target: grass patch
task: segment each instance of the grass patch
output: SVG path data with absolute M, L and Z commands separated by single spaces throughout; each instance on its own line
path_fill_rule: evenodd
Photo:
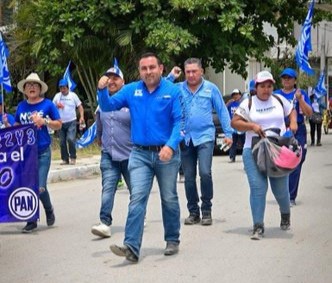
M 80 149 L 77 149 L 77 157 L 80 158 L 86 158 L 91 157 L 95 155 L 100 155 L 100 152 L 101 150 L 99 146 L 96 142 L 93 143 L 88 146 L 88 147 Z M 52 152 L 52 160 L 60 160 L 61 158 L 60 147 L 60 143 L 59 138 L 53 135 L 52 136 L 52 146 L 51 144 Z

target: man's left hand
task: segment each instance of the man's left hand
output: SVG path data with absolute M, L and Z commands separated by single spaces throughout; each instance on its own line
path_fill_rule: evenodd
M 224 142 L 229 146 L 231 146 L 233 142 L 234 141 L 230 138 L 224 138 Z

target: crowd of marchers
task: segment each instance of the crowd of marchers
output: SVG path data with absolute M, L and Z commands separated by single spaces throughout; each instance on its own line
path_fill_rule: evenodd
M 161 199 L 162 219 L 166 246 L 163 255 L 170 256 L 179 252 L 180 242 L 180 208 L 177 190 L 177 180 L 179 172 L 183 175 L 188 214 L 183 224 L 208 226 L 213 224 L 212 203 L 213 195 L 212 162 L 215 143 L 215 128 L 212 112 L 217 114 L 225 136 L 222 143 L 229 148 L 230 163 L 236 162 L 237 144 L 243 144 L 243 162 L 250 190 L 250 202 L 253 229 L 250 238 L 261 239 L 265 233 L 264 219 L 266 196 L 269 184 L 279 206 L 280 220 L 280 229 L 287 231 L 291 226 L 291 206 L 296 205 L 302 165 L 305 159 L 307 138 L 305 119 L 313 114 L 312 104 L 307 93 L 296 87 L 297 74 L 295 70 L 287 68 L 281 73 L 282 89 L 274 90 L 275 81 L 271 73 L 265 70 L 258 73 L 250 83 L 250 92 L 243 95 L 239 89 L 234 89 L 230 100 L 225 103 L 217 86 L 204 78 L 203 66 L 199 58 L 189 58 L 183 63 L 184 68 L 174 67 L 167 77 L 163 76 L 164 66 L 157 54 L 145 53 L 137 60 L 140 80 L 125 84 L 124 75 L 117 64 L 106 71 L 98 81 L 97 92 L 99 106 L 96 111 L 97 141 L 101 148 L 100 168 L 102 175 L 101 205 L 99 214 L 100 222 L 90 228 L 93 234 L 103 238 L 111 238 L 112 213 L 118 182 L 122 175 L 130 192 L 129 208 L 125 227 L 123 245 L 112 244 L 110 248 L 114 254 L 124 257 L 131 262 L 138 262 L 146 220 L 146 209 L 154 178 L 157 179 Z M 47 187 L 47 178 L 51 161 L 51 140 L 49 129 L 58 130 L 60 134 L 60 145 L 62 165 L 75 164 L 77 158 L 75 144 L 77 119 L 76 110 L 80 111 L 79 123 L 84 124 L 84 111 L 82 103 L 76 94 L 70 91 L 66 80 L 60 80 L 58 85 L 60 90 L 51 101 L 45 97 L 48 87 L 36 73 L 32 73 L 18 83 L 18 89 L 25 95 L 25 99 L 19 103 L 15 115 L 0 112 L 0 126 L 5 127 L 22 124 L 32 124 L 38 128 L 38 166 L 40 193 L 40 199 L 45 210 L 47 225 L 52 226 L 55 222 L 54 208 Z M 276 129 L 279 136 L 291 133 L 302 149 L 300 162 L 291 173 L 275 177 L 261 171 L 253 152 L 253 147 L 257 138 L 262 140 L 270 137 L 270 129 Z M 38 223 L 34 221 L 26 224 L 22 231 L 28 233 L 35 231 Z M 183 72 L 185 80 L 181 82 L 175 82 Z M 319 138 L 316 145 L 320 145 Z

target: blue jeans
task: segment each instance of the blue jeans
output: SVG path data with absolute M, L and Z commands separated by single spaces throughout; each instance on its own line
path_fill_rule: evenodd
M 302 165 L 305 160 L 307 151 L 307 134 L 306 127 L 304 123 L 298 125 L 298 130 L 295 135 L 295 137 L 298 141 L 299 143 L 302 147 L 302 158 L 300 163 L 297 167 L 289 176 L 289 188 L 290 198 L 291 200 L 295 200 L 297 196 L 300 179 L 301 172 L 302 168 Z
M 200 211 L 198 203 L 199 199 L 196 181 L 197 171 L 197 160 L 199 167 L 200 184 L 201 192 L 201 199 L 202 203 L 201 208 L 202 214 L 211 212 L 213 193 L 213 188 L 212 175 L 211 171 L 214 143 L 213 141 L 206 142 L 197 146 L 193 145 L 192 141 L 190 141 L 189 145 L 181 147 L 181 161 L 185 178 L 185 187 L 187 202 L 187 207 L 190 214 L 200 215 Z
M 77 130 L 76 125 L 76 120 L 73 121 L 65 123 L 63 123 L 59 133 L 60 143 L 61 155 L 61 159 L 68 162 L 69 158 L 74 159 L 76 159 L 76 134 Z M 68 147 L 67 145 L 68 142 Z
M 101 151 L 101 159 L 100 166 L 102 177 L 102 191 L 101 202 L 100 217 L 100 221 L 108 226 L 112 224 L 112 211 L 114 203 L 114 198 L 117 187 L 118 181 L 122 174 L 128 187 L 129 191 L 131 191 L 130 182 L 130 178 L 128 168 L 128 160 L 118 161 L 113 161 L 112 157 L 109 153 Z
M 268 177 L 260 172 L 253 157 L 252 152 L 250 148 L 245 148 L 242 155 L 245 169 L 250 188 L 250 203 L 253 221 L 253 224 L 264 224 L 264 217 L 266 202 L 266 197 L 268 186 L 268 179 L 269 179 L 272 191 L 275 198 L 279 206 L 280 212 L 284 214 L 290 213 L 290 204 L 288 186 L 288 176 L 278 178 Z
M 170 161 L 165 162 L 160 160 L 157 152 L 141 149 L 134 147 L 130 155 L 128 168 L 130 173 L 131 186 L 132 190 L 131 194 L 127 219 L 126 223 L 124 244 L 130 248 L 135 255 L 139 257 L 143 234 L 144 224 L 144 219 L 146 212 L 146 208 L 149 196 L 153 183 L 155 175 L 159 186 L 161 200 L 163 224 L 164 228 L 164 240 L 170 242 L 179 243 L 180 229 L 180 210 L 177 192 L 177 178 L 180 162 L 179 152 L 175 151 Z
M 52 211 L 52 204 L 51 202 L 49 193 L 47 189 L 47 179 L 50 167 L 51 161 L 51 150 L 49 146 L 48 148 L 40 152 L 38 152 L 38 165 L 39 185 L 40 199 L 46 212 L 48 212 Z

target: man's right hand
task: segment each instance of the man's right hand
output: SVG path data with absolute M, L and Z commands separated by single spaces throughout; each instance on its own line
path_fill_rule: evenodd
M 108 77 L 104 75 L 104 76 L 101 77 L 98 83 L 98 89 L 103 89 L 107 87 L 108 85 L 109 79 Z
M 174 67 L 173 67 L 170 73 L 176 78 L 174 79 L 178 79 L 180 76 L 182 71 L 180 67 L 176 66 Z

